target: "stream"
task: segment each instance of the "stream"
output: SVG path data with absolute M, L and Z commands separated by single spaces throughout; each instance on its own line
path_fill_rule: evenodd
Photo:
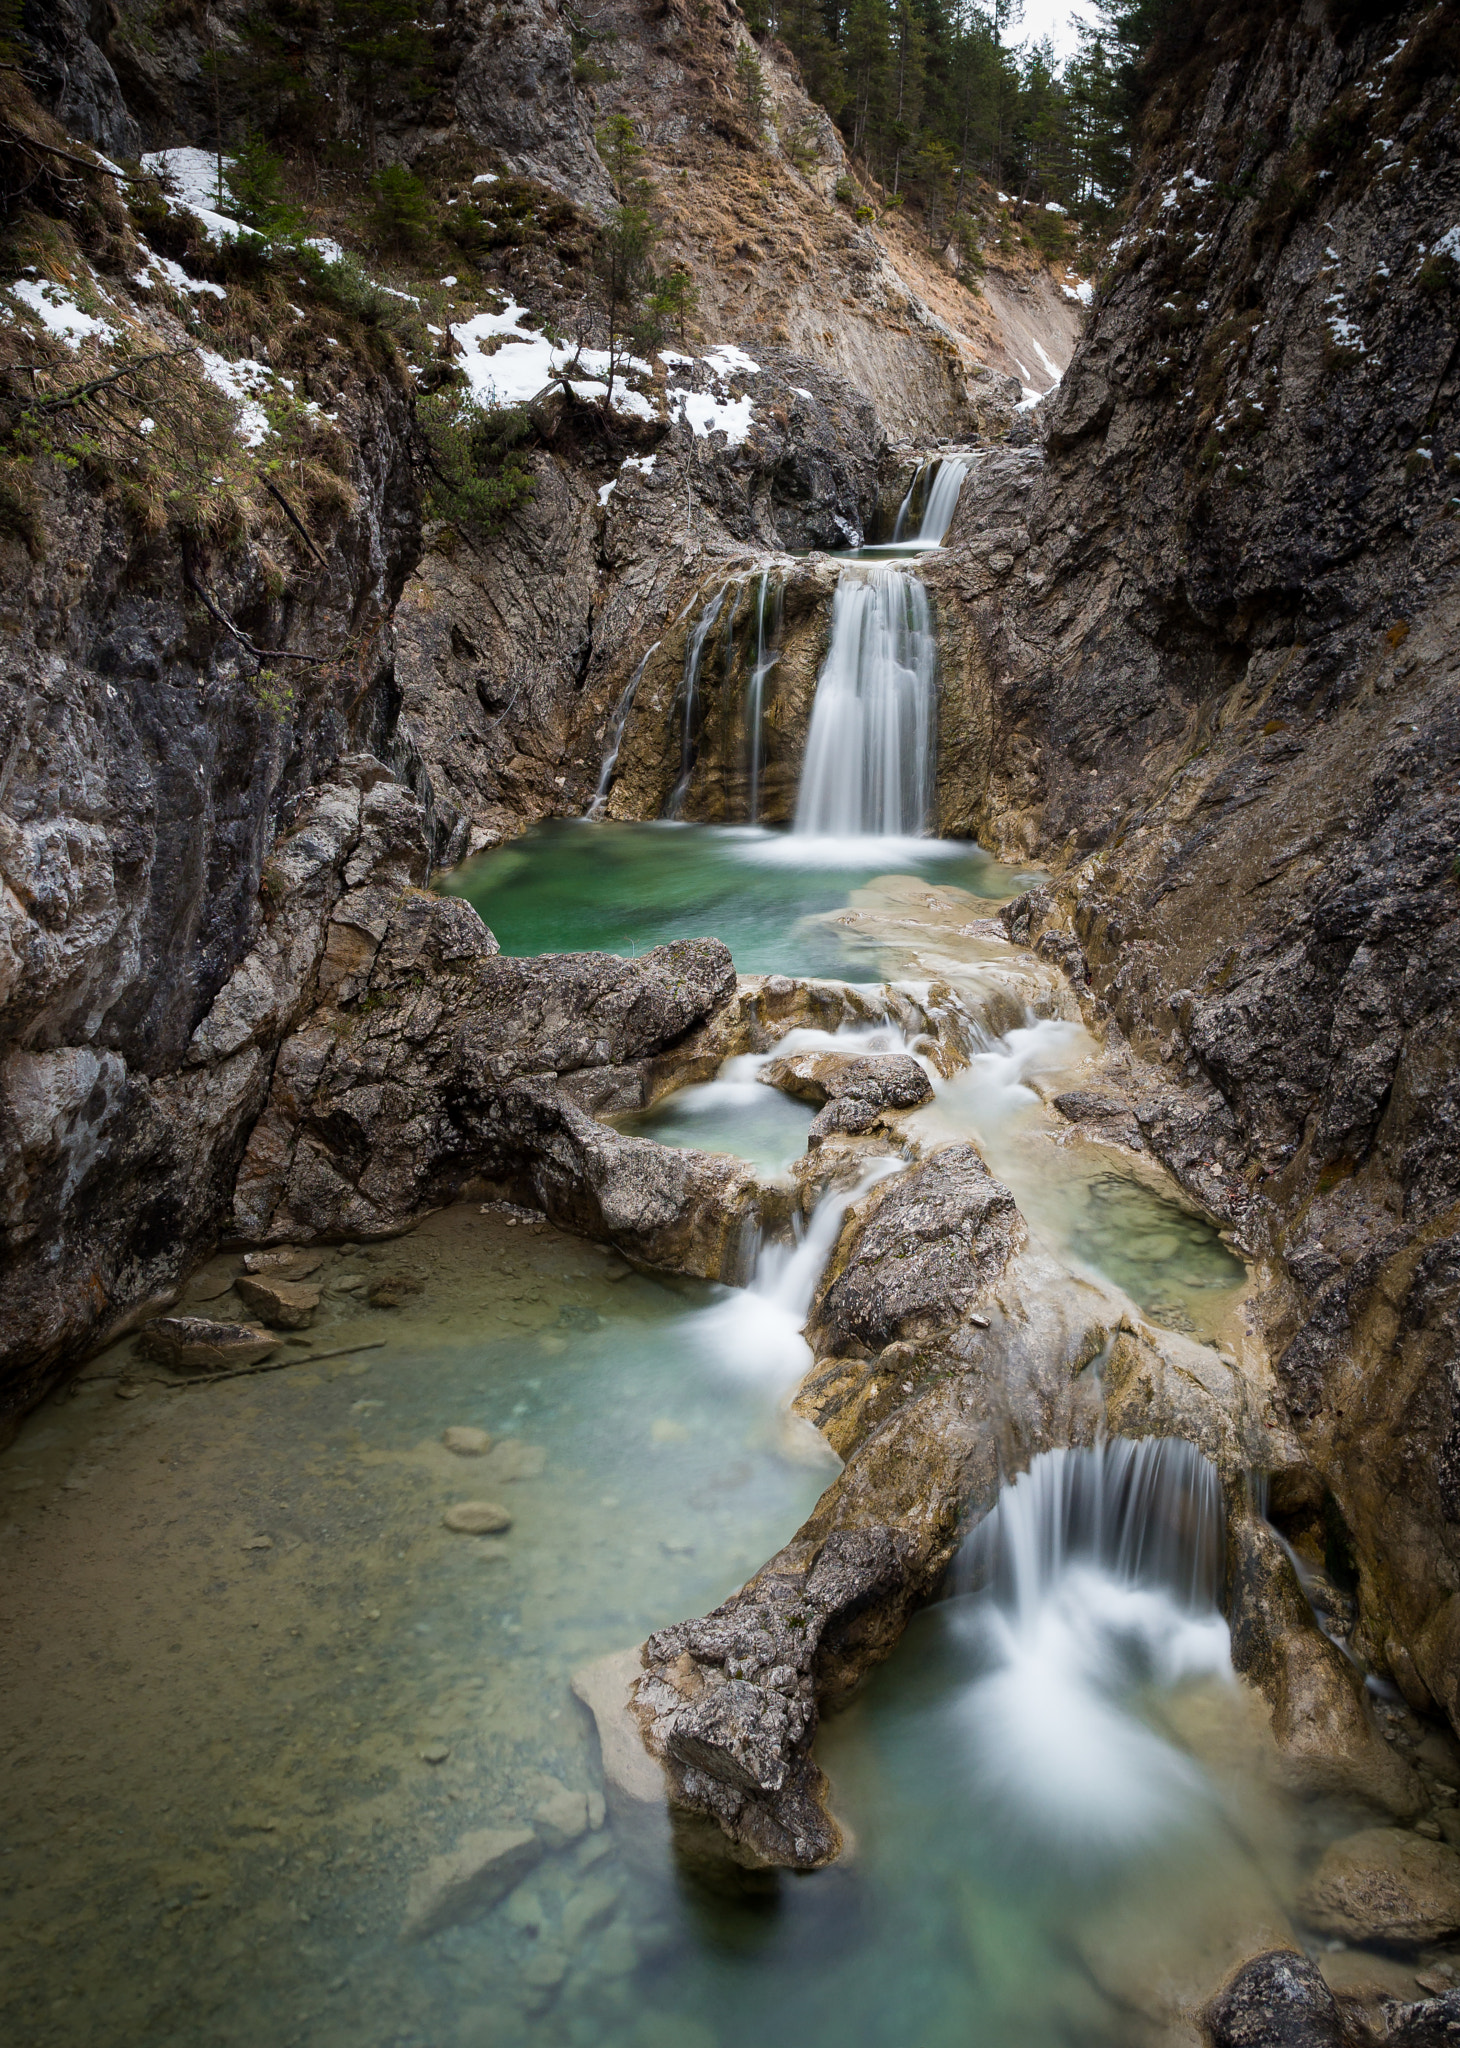
M 7 2038 L 39 2048 L 288 2044 L 357 2048 L 1124 2048 L 1186 2039 L 1169 2015 L 1234 1950 L 1282 1938 L 1302 1871 L 1353 1812 L 1281 1790 L 1261 1714 L 1233 1677 L 1217 1597 L 1221 1509 L 1212 1468 L 1180 1442 L 1044 1453 L 964 1547 L 946 1590 L 816 1744 L 850 1851 L 814 1877 L 731 1880 L 677 1860 L 667 1832 L 623 1833 L 604 1813 L 596 1732 L 572 1690 L 573 1672 L 727 1596 L 797 1529 L 838 1463 L 787 1402 L 811 1356 L 799 1331 L 846 1205 L 898 1162 L 882 1161 L 854 1193 L 824 1199 L 796 1245 L 765 1245 L 746 1290 L 649 1275 L 504 1203 L 457 1203 L 393 1244 L 321 1248 L 324 1307 L 290 1371 L 180 1391 L 157 1382 L 123 1339 L 31 1418 L 0 1468 L 0 1542 L 13 1666 L 0 1824 Z M 1001 937 L 993 912 L 1037 877 L 925 836 L 935 745 L 934 632 L 911 567 L 850 563 L 839 591 L 794 832 L 680 823 L 544 823 L 451 877 L 513 954 L 593 947 L 628 954 L 679 936 L 720 936 L 742 971 L 949 989 L 967 1019 L 967 1058 L 907 1125 L 920 1144 L 972 1138 L 1055 1257 L 1124 1291 L 1138 1312 L 1229 1351 L 1241 1346 L 1246 1269 L 1148 1161 L 1089 1142 L 1052 1108 L 1101 1058 L 1055 972 Z M 784 1174 L 804 1149 L 812 1108 L 763 1085 L 751 1054 L 620 1125 Z M 494 1909 L 421 1941 L 400 1932 L 411 1878 L 470 1830 L 519 1823 L 558 1799 L 561 1839 Z M 209 1315 L 241 1315 L 233 1252 L 193 1275 L 186 1298 Z M 963 474 L 945 462 L 898 515 L 945 531 Z M 450 1504 L 486 1494 L 510 1507 L 508 1531 L 464 1538 L 442 1525 Z M 492 1448 L 463 1456 L 442 1442 L 447 1429 L 486 1431 Z M 816 1044 L 898 1051 L 876 1027 Z

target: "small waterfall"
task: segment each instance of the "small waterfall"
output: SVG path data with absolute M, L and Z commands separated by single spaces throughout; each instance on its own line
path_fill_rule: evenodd
M 586 814 L 590 819 L 600 816 L 611 785 L 627 723 L 638 687 L 648 662 L 661 643 L 656 641 L 646 652 L 636 667 L 612 714 L 608 730 L 606 748 L 594 797 Z
M 780 649 L 774 644 L 779 632 L 784 581 L 779 575 L 773 583 L 771 571 L 763 571 L 759 579 L 756 600 L 756 640 L 754 662 L 747 686 L 746 715 L 749 761 L 748 818 L 751 823 L 758 822 L 763 761 L 763 715 L 765 683 L 780 658 Z
M 1054 1449 L 1034 1459 L 1029 1470 L 1002 1491 L 997 1505 L 967 1540 L 960 1563 L 960 1577 L 989 1587 L 1008 1610 L 1026 1620 L 1073 1567 L 1089 1564 L 1126 1584 L 1165 1588 L 1191 1614 L 1215 1606 L 1220 1586 L 1224 1517 L 1219 1479 L 1213 1465 L 1189 1443 L 1176 1438 L 1112 1439 L 1093 1449 Z
M 677 817 L 687 792 L 694 765 L 695 715 L 697 707 L 699 677 L 706 643 L 718 620 L 730 584 L 724 583 L 702 613 L 687 642 L 680 702 L 682 720 L 681 743 L 681 772 L 670 798 L 667 816 Z
M 1198 1768 L 1138 1715 L 1135 1705 L 1150 1688 L 1230 1675 L 1229 1635 L 1217 1607 L 1225 1524 L 1219 1480 L 1212 1465 L 1190 1445 L 1176 1439 L 1115 1440 L 1092 1449 L 1056 1449 L 1036 1457 L 965 1544 L 954 1583 L 981 1590 L 960 1606 L 961 1624 L 978 1649 L 984 1673 L 969 1687 L 961 1713 L 985 1796 L 1012 1821 L 1091 1847 L 1150 1840 L 1188 1818 L 1206 1791 Z
M 752 1279 L 694 1322 L 691 1334 L 723 1368 L 743 1377 L 748 1374 L 789 1390 L 810 1366 L 813 1357 L 802 1331 L 825 1265 L 836 1244 L 847 1210 L 881 1180 L 903 1169 L 901 1158 L 876 1158 L 852 1189 L 829 1190 L 819 1201 L 801 1238 L 793 1245 L 765 1241 L 756 1249 Z
M 830 646 L 817 683 L 793 827 L 796 835 L 917 837 L 927 831 L 933 791 L 936 688 L 936 644 L 927 592 L 908 570 L 885 564 L 863 564 L 843 571 L 834 597 Z
M 941 545 L 955 513 L 964 481 L 971 466 L 970 459 L 963 457 L 947 457 L 921 463 L 898 512 L 892 539 L 893 543 L 932 547 Z M 914 506 L 925 488 L 921 519 L 916 533 L 908 532 Z

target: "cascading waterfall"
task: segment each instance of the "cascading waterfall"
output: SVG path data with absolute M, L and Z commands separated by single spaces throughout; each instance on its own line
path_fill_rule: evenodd
M 927 830 L 933 795 L 936 687 L 936 643 L 927 593 L 918 579 L 905 569 L 887 564 L 861 564 L 843 571 L 834 597 L 830 646 L 817 683 L 793 826 L 796 835 L 917 837 Z
M 618 701 L 609 724 L 606 747 L 594 797 L 586 815 L 590 818 L 598 818 L 606 801 L 616 767 L 627 723 L 639 685 L 648 662 L 661 643 L 656 641 L 647 650 L 636 667 Z
M 678 816 L 690 783 L 694 763 L 695 715 L 697 706 L 699 677 L 706 643 L 719 618 L 730 584 L 724 583 L 702 613 L 690 635 L 686 647 L 684 669 L 679 701 L 682 720 L 681 737 L 681 772 L 670 798 L 667 815 L 672 818 Z
M 971 466 L 970 459 L 962 457 L 947 457 L 920 464 L 897 515 L 891 543 L 930 547 L 940 546 L 954 517 L 964 481 Z M 924 486 L 925 476 L 927 489 L 917 533 L 908 533 L 914 506 Z
M 756 600 L 756 641 L 754 662 L 747 688 L 746 715 L 749 761 L 748 817 L 753 824 L 759 819 L 760 787 L 763 766 L 763 716 L 765 683 L 780 658 L 780 649 L 774 644 L 778 635 L 784 583 L 778 576 L 773 583 L 771 571 L 763 571 L 759 579 Z
M 961 1603 L 961 1624 L 979 1651 L 984 1673 L 968 1689 L 963 1717 L 986 1796 L 1018 1822 L 1095 1847 L 1149 1840 L 1190 1815 L 1204 1792 L 1198 1768 L 1132 1711 L 1141 1687 L 1230 1674 L 1229 1634 L 1217 1607 L 1224 1534 L 1221 1488 L 1215 1469 L 1194 1447 L 1177 1439 L 1114 1440 L 1092 1449 L 1055 1449 L 1036 1457 L 965 1544 L 954 1584 L 981 1590 Z
M 694 1338 L 722 1367 L 737 1375 L 749 1374 L 789 1391 L 811 1364 L 811 1351 L 802 1333 L 821 1275 L 836 1243 L 848 1209 L 881 1180 L 903 1169 L 902 1159 L 877 1158 L 851 1189 L 829 1190 L 820 1200 L 797 1243 L 762 1242 L 755 1251 L 753 1274 L 748 1286 L 736 1289 L 693 1325 Z

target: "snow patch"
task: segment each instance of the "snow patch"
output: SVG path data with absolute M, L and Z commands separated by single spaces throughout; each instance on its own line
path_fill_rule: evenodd
M 239 409 L 237 432 L 244 445 L 252 448 L 260 445 L 270 431 L 267 413 L 254 395 L 269 388 L 271 374 L 266 365 L 246 358 L 231 362 L 211 350 L 201 348 L 198 352 L 199 364 L 208 380 L 235 402 Z
M 69 293 L 55 281 L 23 279 L 7 287 L 13 296 L 27 306 L 48 332 L 74 350 L 79 349 L 82 339 L 93 338 L 109 343 L 117 339 L 116 330 L 108 323 L 84 312 Z
M 142 168 L 160 179 L 169 211 L 187 211 L 200 221 L 210 240 L 217 244 L 250 233 L 238 221 L 216 210 L 218 193 L 218 159 L 214 154 L 190 146 L 153 151 L 141 157 Z M 224 155 L 222 165 L 225 177 L 234 159 Z
M 325 262 L 332 264 L 344 262 L 345 258 L 345 250 L 337 240 L 329 236 L 306 237 L 306 245 L 318 252 Z
M 737 371 L 749 374 L 758 374 L 761 367 L 743 351 L 733 345 L 722 344 L 706 352 L 704 359 L 709 366 L 720 375 L 726 377 Z

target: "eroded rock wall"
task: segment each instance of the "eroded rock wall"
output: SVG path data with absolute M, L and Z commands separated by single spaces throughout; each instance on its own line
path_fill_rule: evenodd
M 1399 9 L 1372 27 L 1311 1 L 1280 13 L 1230 9 L 1154 106 L 1142 174 L 1088 333 L 1053 407 L 1044 468 L 1024 494 L 966 503 L 939 586 L 973 643 L 965 653 L 992 736 L 969 821 L 998 846 L 1053 861 L 1057 883 L 1013 910 L 1010 927 L 1070 969 L 1096 1011 L 1192 1105 L 1156 1142 L 1174 1168 L 1278 1263 L 1261 1311 L 1292 1418 L 1356 1545 L 1365 1651 L 1415 1698 L 1460 1711 L 1454 1275 L 1460 1212 L 1460 884 L 1460 561 L 1460 323 L 1460 42 L 1453 9 Z

